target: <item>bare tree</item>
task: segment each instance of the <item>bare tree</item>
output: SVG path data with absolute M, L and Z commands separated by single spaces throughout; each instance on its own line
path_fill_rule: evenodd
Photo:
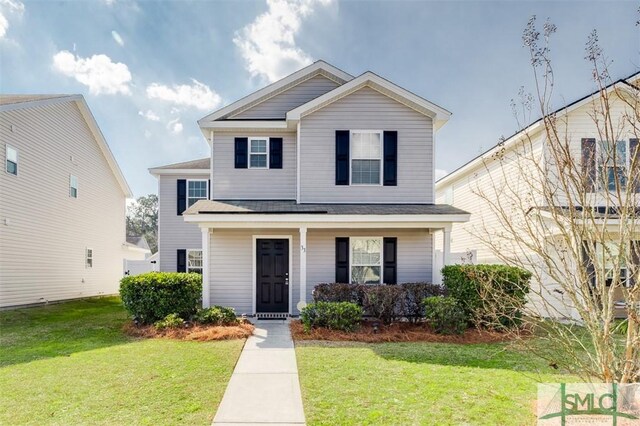
M 520 127 L 534 115 L 542 118 L 514 137 L 501 141 L 494 155 L 484 160 L 484 170 L 477 174 L 473 190 L 486 212 L 482 225 L 471 232 L 504 263 L 529 270 L 532 274 L 532 287 L 523 318 L 526 327 L 514 331 L 522 341 L 557 366 L 564 368 L 588 381 L 628 383 L 640 381 L 640 228 L 638 224 L 640 209 L 640 150 L 638 142 L 640 119 L 640 89 L 627 81 L 612 82 L 608 72 L 609 63 L 599 45 L 596 31 L 587 38 L 585 59 L 591 64 L 597 93 L 573 107 L 577 113 L 569 114 L 569 106 L 555 112 L 551 107 L 554 90 L 554 80 L 549 41 L 557 27 L 547 21 L 540 30 L 533 16 L 523 32 L 523 41 L 530 54 L 535 86 L 532 95 L 521 91 L 519 100 L 512 103 Z M 523 329 L 535 331 L 548 341 L 545 351 L 521 333 Z M 487 300 L 506 295 L 484 290 L 483 295 Z

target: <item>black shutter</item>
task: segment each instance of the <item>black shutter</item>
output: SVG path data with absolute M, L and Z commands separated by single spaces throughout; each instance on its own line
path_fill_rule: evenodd
M 186 256 L 186 250 L 184 249 L 178 249 L 177 252 L 177 266 L 176 271 L 179 272 L 186 272 L 186 266 L 187 261 Z
M 248 138 L 235 138 L 235 168 L 247 168 L 248 162 Z
M 187 206 L 187 185 L 185 179 L 177 179 L 177 215 L 181 215 L 186 210 Z
M 582 262 L 586 270 L 591 285 L 595 288 L 596 281 L 596 277 L 594 264 L 590 254 L 595 252 L 594 250 L 590 250 L 590 243 L 587 241 L 582 241 Z
M 211 181 L 209 178 L 208 183 L 208 199 L 210 200 L 212 199 L 211 188 Z
M 283 169 L 283 138 L 270 138 L 269 147 L 269 168 L 274 169 Z
M 632 286 L 638 283 L 640 278 L 640 240 L 635 240 L 637 241 L 632 241 L 631 246 L 631 267 L 629 271 L 630 273 L 630 278 L 629 282 L 631 286 Z
M 335 140 L 336 138 L 336 158 L 335 185 L 349 185 L 349 171 L 350 135 L 348 130 L 336 130 Z
M 388 284 L 397 284 L 397 237 L 385 237 L 383 240 L 383 283 Z
M 633 191 L 636 193 L 640 193 L 640 148 L 639 139 L 635 138 L 631 138 L 629 141 L 629 145 L 630 163 L 631 167 L 629 173 L 631 180 L 630 184 L 633 185 Z
M 384 131 L 383 136 L 383 157 L 384 161 L 383 168 L 383 182 L 384 186 L 397 186 L 397 131 Z
M 349 274 L 349 237 L 337 237 L 335 240 L 336 243 L 335 280 L 338 283 L 350 283 Z
M 581 141 L 582 165 L 582 172 L 585 185 L 586 192 L 595 192 L 596 186 L 596 140 L 593 138 L 583 138 Z

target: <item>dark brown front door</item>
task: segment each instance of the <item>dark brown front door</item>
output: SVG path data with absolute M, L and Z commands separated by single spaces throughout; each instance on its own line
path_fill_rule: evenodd
M 288 312 L 289 308 L 289 244 L 287 239 L 257 239 L 256 250 L 256 308 L 258 313 L 271 313 Z

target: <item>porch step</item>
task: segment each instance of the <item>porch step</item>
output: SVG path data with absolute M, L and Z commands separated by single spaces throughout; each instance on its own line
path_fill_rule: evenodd
M 276 319 L 280 320 L 289 318 L 290 315 L 287 313 L 256 313 L 255 317 L 258 319 Z

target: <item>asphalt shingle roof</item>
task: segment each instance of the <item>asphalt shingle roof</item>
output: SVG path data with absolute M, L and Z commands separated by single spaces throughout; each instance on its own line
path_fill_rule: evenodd
M 171 164 L 157 167 L 153 167 L 153 169 L 204 169 L 206 170 L 210 168 L 210 158 L 205 158 L 193 160 L 184 162 Z

